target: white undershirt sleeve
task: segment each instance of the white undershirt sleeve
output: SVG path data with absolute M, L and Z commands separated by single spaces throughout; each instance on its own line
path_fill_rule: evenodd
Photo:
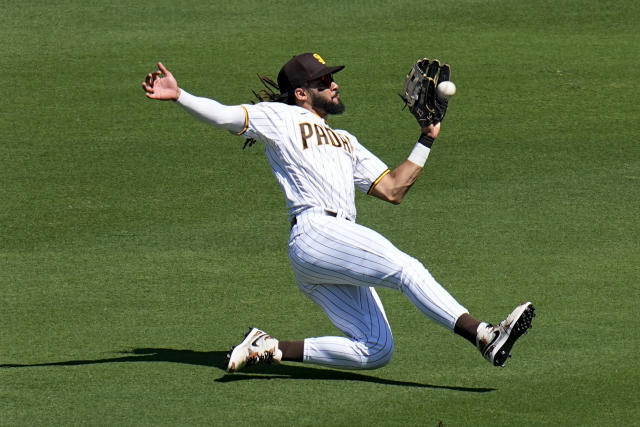
M 245 109 L 239 105 L 230 106 L 224 105 L 214 100 L 207 98 L 194 96 L 182 89 L 177 101 L 184 109 L 197 118 L 209 124 L 219 128 L 225 129 L 238 134 L 246 129 L 247 114 Z

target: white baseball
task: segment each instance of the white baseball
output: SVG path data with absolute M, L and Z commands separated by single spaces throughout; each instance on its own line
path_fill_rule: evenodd
M 456 87 L 454 83 L 450 81 L 442 81 L 437 87 L 437 95 L 443 98 L 448 98 L 456 94 Z

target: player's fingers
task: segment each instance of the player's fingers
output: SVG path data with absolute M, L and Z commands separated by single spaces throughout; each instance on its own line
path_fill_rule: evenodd
M 158 67 L 161 72 L 165 75 L 169 75 L 171 74 L 162 63 L 163 62 L 158 62 Z
M 154 77 L 153 73 L 149 73 L 146 77 L 146 83 L 151 86 L 153 86 L 154 78 Z
M 153 90 L 154 89 L 147 86 L 143 89 L 145 89 L 145 96 L 150 99 L 163 99 Z

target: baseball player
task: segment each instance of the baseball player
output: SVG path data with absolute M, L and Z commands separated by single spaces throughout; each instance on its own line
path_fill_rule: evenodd
M 514 344 L 531 326 L 535 311 L 531 302 L 521 304 L 496 326 L 477 320 L 438 283 L 420 261 L 402 252 L 383 236 L 356 222 L 355 189 L 394 204 L 400 203 L 423 169 L 433 143 L 439 134 L 447 103 L 432 95 L 438 78 L 449 80 L 449 66 L 425 59 L 416 64 L 420 81 L 407 77 L 407 86 L 417 94 L 408 93 L 407 97 L 418 101 L 409 107 L 418 120 L 422 132 L 407 160 L 392 170 L 347 131 L 332 128 L 327 121 L 328 116 L 345 111 L 334 76 L 345 66 L 328 66 L 317 53 L 305 53 L 293 57 L 282 66 L 276 82 L 262 79 L 280 92 L 266 91 L 271 101 L 229 106 L 211 99 L 195 96 L 180 88 L 172 74 L 159 62 L 157 71 L 148 74 L 142 85 L 149 99 L 174 101 L 194 116 L 214 126 L 262 143 L 268 160 L 285 197 L 291 229 L 287 251 L 299 289 L 319 306 L 344 336 L 313 337 L 295 341 L 279 341 L 258 328 L 252 328 L 227 356 L 226 368 L 230 373 L 252 364 L 294 361 L 350 369 L 375 369 L 390 362 L 394 349 L 392 333 L 376 287 L 394 289 L 403 293 L 427 317 L 471 342 L 493 366 L 504 366 Z

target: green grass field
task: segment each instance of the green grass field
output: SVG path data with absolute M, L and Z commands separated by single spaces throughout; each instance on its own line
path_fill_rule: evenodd
M 0 155 L 0 425 L 337 425 L 506 426 L 525 425 L 622 426 L 639 424 L 640 343 L 634 313 L 640 300 L 640 151 L 638 140 L 640 62 L 639 3 L 632 1 L 490 1 L 468 0 L 419 3 L 406 1 L 326 2 L 192 1 L 131 5 L 129 1 L 6 1 L 0 19 L 2 85 Z M 297 290 L 285 251 L 289 232 L 284 201 L 259 146 L 242 151 L 242 139 L 197 122 L 174 104 L 147 101 L 139 84 L 161 59 L 187 91 L 231 104 L 251 101 L 251 89 L 260 89 L 257 72 L 273 75 L 292 54 L 317 51 L 330 63 L 348 65 L 338 76 L 347 113 L 332 120 L 332 127 L 348 129 L 392 167 L 405 160 L 418 135 L 417 125 L 397 96 L 413 60 L 426 55 L 450 62 L 458 89 L 422 177 L 399 207 L 359 194 L 359 221 L 381 232 L 402 249 L 416 257 L 477 317 L 498 322 L 521 300 L 533 300 L 538 312 L 532 331 L 514 348 L 514 356 L 504 369 L 491 368 L 469 344 L 426 319 L 399 293 L 380 291 L 397 342 L 393 362 L 380 370 L 352 372 L 295 364 L 252 369 L 228 376 L 219 366 L 227 350 L 253 324 L 284 340 L 338 333 L 321 312 Z

